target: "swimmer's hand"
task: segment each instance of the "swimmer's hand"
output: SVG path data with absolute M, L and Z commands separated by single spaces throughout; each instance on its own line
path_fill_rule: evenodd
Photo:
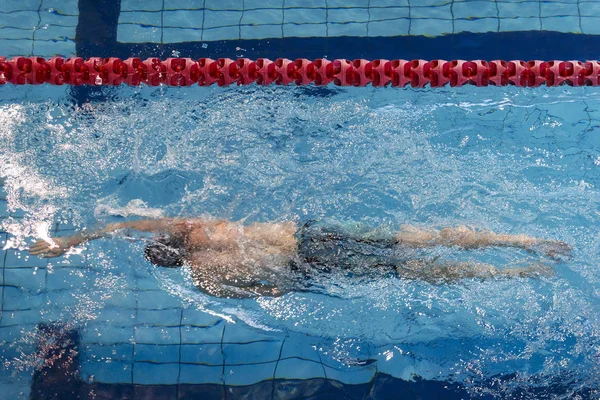
M 48 240 L 39 240 L 29 248 L 30 255 L 39 256 L 46 258 L 58 257 L 65 253 L 69 249 L 78 245 L 85 241 L 85 238 L 81 235 L 75 235 L 73 236 L 56 238 Z

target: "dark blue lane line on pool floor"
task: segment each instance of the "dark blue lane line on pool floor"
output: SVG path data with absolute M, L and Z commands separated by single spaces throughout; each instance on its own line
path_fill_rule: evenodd
M 117 43 L 115 55 L 120 58 L 136 56 L 141 58 L 154 57 L 166 58 L 173 57 L 173 51 L 181 57 L 199 58 L 204 57 L 212 58 L 221 57 L 236 58 L 241 56 L 253 59 L 261 57 L 272 59 L 281 58 L 300 58 L 315 59 L 319 58 L 374 59 L 443 59 L 448 60 L 459 59 L 472 60 L 476 59 L 493 60 L 497 59 L 506 60 L 518 59 L 527 60 L 537 59 L 544 60 L 575 60 L 598 59 L 600 52 L 600 36 L 538 31 L 520 32 L 490 33 L 481 34 L 463 33 L 436 37 L 412 36 L 378 37 L 291 38 L 256 40 L 235 40 L 212 42 L 193 42 L 158 45 L 153 43 L 133 44 Z

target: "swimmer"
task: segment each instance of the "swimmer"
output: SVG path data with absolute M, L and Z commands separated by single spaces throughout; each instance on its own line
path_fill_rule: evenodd
M 155 233 L 154 237 L 145 247 L 145 258 L 157 266 L 172 268 L 188 265 L 195 285 L 202 291 L 212 296 L 234 298 L 262 296 L 279 296 L 290 291 L 307 290 L 312 276 L 337 269 L 360 275 L 372 271 L 386 271 L 404 279 L 422 280 L 433 283 L 453 282 L 468 278 L 485 279 L 497 277 L 534 277 L 552 275 L 552 267 L 540 263 L 521 268 L 499 269 L 489 264 L 405 258 L 402 254 L 409 254 L 413 251 L 438 246 L 474 249 L 489 247 L 511 247 L 540 253 L 554 259 L 570 255 L 571 249 L 568 244 L 555 240 L 540 239 L 524 235 L 510 235 L 472 229 L 464 226 L 440 229 L 426 229 L 404 224 L 397 232 L 358 228 L 362 225 L 323 224 L 311 220 L 299 226 L 293 222 L 278 222 L 245 224 L 226 220 L 210 219 L 165 218 L 154 220 L 141 220 L 108 224 L 103 229 L 93 232 L 83 231 L 72 236 L 38 241 L 28 249 L 32 255 L 44 257 L 58 257 L 70 249 L 93 239 L 112 236 L 120 231 L 129 230 Z

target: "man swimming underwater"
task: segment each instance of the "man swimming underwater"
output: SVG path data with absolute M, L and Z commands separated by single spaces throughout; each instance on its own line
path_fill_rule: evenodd
M 406 257 L 413 251 L 438 246 L 472 249 L 488 247 L 512 247 L 541 253 L 552 258 L 569 255 L 571 250 L 566 243 L 554 240 L 539 239 L 524 235 L 499 234 L 474 230 L 463 226 L 438 230 L 404 225 L 400 231 L 386 233 L 380 230 L 353 229 L 347 225 L 325 224 L 310 221 L 298 227 L 294 222 L 253 223 L 248 225 L 225 220 L 172 218 L 154 220 L 142 220 L 109 224 L 103 229 L 93 232 L 81 232 L 72 236 L 37 241 L 29 250 L 31 254 L 46 257 L 56 257 L 87 241 L 112 235 L 123 229 L 157 233 L 145 248 L 145 257 L 155 265 L 169 268 L 189 265 L 194 283 L 201 291 L 214 296 L 238 298 L 260 296 L 278 296 L 294 290 L 307 290 L 311 276 L 336 269 L 359 275 L 375 271 L 394 274 L 403 279 L 418 279 L 434 283 L 450 282 L 466 278 L 519 277 L 531 277 L 553 274 L 549 266 L 537 264 L 522 268 L 499 269 L 489 264 L 468 262 L 446 262 Z

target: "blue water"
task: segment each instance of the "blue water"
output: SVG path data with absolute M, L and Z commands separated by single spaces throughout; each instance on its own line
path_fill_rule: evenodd
M 317 293 L 291 293 L 279 298 L 232 300 L 212 298 L 195 290 L 186 270 L 158 270 L 143 260 L 143 243 L 120 237 L 92 242 L 80 253 L 51 261 L 54 274 L 69 266 L 85 264 L 82 275 L 71 273 L 69 294 L 55 300 L 52 288 L 44 289 L 48 300 L 37 308 L 40 314 L 58 313 L 58 321 L 91 330 L 104 305 L 129 307 L 129 300 L 117 300 L 133 288 L 160 291 L 164 297 L 138 297 L 137 308 L 191 308 L 230 324 L 291 341 L 311 341 L 322 363 L 347 372 L 377 362 L 377 370 L 403 379 L 422 378 L 463 384 L 471 395 L 509 396 L 521 390 L 558 385 L 557 394 L 566 397 L 583 388 L 595 388 L 599 378 L 600 334 L 598 257 L 600 161 L 600 91 L 590 88 L 472 88 L 425 90 L 248 87 L 244 88 L 177 89 L 121 88 L 108 93 L 109 99 L 76 106 L 59 91 L 46 87 L 47 101 L 25 89 L 2 90 L 0 162 L 9 211 L 16 217 L 2 220 L 2 228 L 12 234 L 9 245 L 23 249 L 45 230 L 58 235 L 138 216 L 205 216 L 252 221 L 324 219 L 359 221 L 396 230 L 403 224 L 438 227 L 466 225 L 488 230 L 564 240 L 574 248 L 572 259 L 555 262 L 541 256 L 512 249 L 462 250 L 454 248 L 432 248 L 426 255 L 446 260 L 485 261 L 504 269 L 539 261 L 552 264 L 557 276 L 535 279 L 464 280 L 454 284 L 432 284 L 389 277 L 351 277 L 334 274 L 323 279 Z M 119 328 L 134 322 L 123 322 L 104 344 L 118 343 Z M 251 355 L 241 355 L 249 363 L 256 361 Z

